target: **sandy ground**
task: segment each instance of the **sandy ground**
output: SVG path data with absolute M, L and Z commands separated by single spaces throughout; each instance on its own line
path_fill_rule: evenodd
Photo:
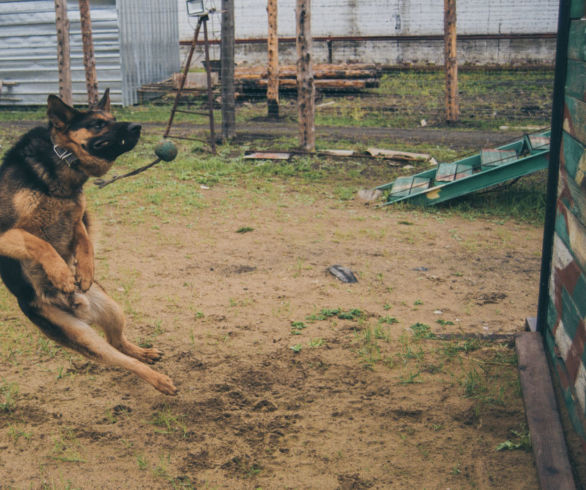
M 2 289 L 2 329 L 0 413 L 0 488 L 537 488 L 532 452 L 523 450 L 496 451 L 496 446 L 523 432 L 524 416 L 513 351 L 507 335 L 522 331 L 524 318 L 535 313 L 540 262 L 541 229 L 529 225 L 370 207 L 359 202 L 336 200 L 326 188 L 310 189 L 279 182 L 269 186 L 239 185 L 197 189 L 201 206 L 179 213 L 167 211 L 168 203 L 159 203 L 160 217 L 140 216 L 122 200 L 98 208 L 97 278 L 129 315 L 128 336 L 143 345 L 152 344 L 164 350 L 166 356 L 155 368 L 172 377 L 180 390 L 178 397 L 168 398 L 127 372 L 94 364 L 54 346 L 23 319 L 14 302 Z M 336 263 L 352 269 L 359 282 L 344 284 L 325 270 Z M 469 335 L 503 334 L 498 341 L 474 341 Z M 450 341 L 432 335 L 460 334 Z

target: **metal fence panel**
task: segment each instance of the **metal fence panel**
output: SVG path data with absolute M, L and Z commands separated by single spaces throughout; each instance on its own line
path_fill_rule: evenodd
M 96 69 L 100 92 L 110 87 L 112 103 L 128 105 L 137 103 L 137 91 L 142 84 L 159 81 L 169 76 L 180 68 L 178 41 L 177 1 L 173 0 L 96 0 L 91 2 L 91 13 Z M 0 105 L 40 105 L 45 104 L 48 93 L 58 93 L 57 48 L 54 1 L 14 1 L 0 0 Z M 78 2 L 70 2 L 67 7 L 70 24 L 71 65 L 73 100 L 75 104 L 87 104 L 87 97 Z

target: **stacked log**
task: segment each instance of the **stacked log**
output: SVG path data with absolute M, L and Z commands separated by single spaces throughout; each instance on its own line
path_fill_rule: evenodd
M 315 88 L 319 90 L 330 92 L 349 92 L 363 90 L 369 88 L 378 87 L 382 71 L 380 66 L 369 64 L 313 64 Z M 266 66 L 243 66 L 235 68 L 235 81 L 238 93 L 250 95 L 266 92 L 268 75 Z M 279 86 L 281 91 L 295 91 L 297 87 L 296 77 L 297 73 L 295 65 L 285 65 L 279 67 Z

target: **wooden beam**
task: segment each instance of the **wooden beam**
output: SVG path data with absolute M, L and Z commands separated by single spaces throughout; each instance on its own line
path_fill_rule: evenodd
M 296 36 L 297 58 L 298 113 L 299 125 L 299 140 L 301 149 L 308 151 L 314 151 L 315 147 L 315 123 L 314 119 L 315 109 L 315 90 L 312 66 L 311 49 L 312 45 L 311 30 L 311 0 L 296 0 Z
M 542 335 L 538 332 L 522 332 L 516 339 L 516 347 L 518 358 L 518 367 L 526 414 L 540 486 L 541 490 L 572 490 L 576 488 L 574 481 L 563 430 L 553 389 L 552 381 L 544 348 Z
M 57 51 L 59 90 L 59 96 L 67 105 L 72 105 L 72 84 L 70 64 L 70 55 L 69 22 L 67 12 L 67 4 L 66 0 L 55 0 L 56 23 L 57 39 Z
M 222 113 L 222 137 L 224 141 L 232 139 L 236 135 L 235 124 L 235 99 L 234 74 L 234 0 L 222 0 L 221 31 L 221 58 L 220 77 L 221 81 Z
M 456 122 L 459 118 L 458 85 L 457 45 L 456 22 L 456 0 L 444 0 L 444 57 L 446 77 L 446 118 L 447 122 Z
M 277 16 L 278 16 L 278 4 L 277 0 L 268 0 L 267 6 L 268 22 L 268 39 L 267 37 L 268 51 L 267 78 L 268 78 L 267 93 L 267 101 L 268 117 L 278 118 L 279 114 L 279 85 L 278 32 Z
M 85 70 L 87 97 L 88 95 L 88 105 L 91 107 L 98 105 L 98 86 L 92 32 L 92 28 L 90 12 L 89 0 L 79 0 L 80 17 Z

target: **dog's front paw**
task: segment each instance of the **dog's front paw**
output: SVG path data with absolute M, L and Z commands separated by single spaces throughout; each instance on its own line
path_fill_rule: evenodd
M 93 264 L 86 265 L 82 262 L 77 264 L 76 271 L 76 276 L 77 282 L 82 292 L 88 291 L 93 283 L 93 279 L 94 273 L 93 268 Z
M 53 285 L 59 290 L 65 293 L 74 293 L 76 286 L 75 277 L 71 271 L 64 262 L 57 262 L 45 269 L 46 274 Z
M 178 389 L 174 385 L 172 380 L 168 376 L 158 373 L 158 377 L 154 381 L 153 386 L 159 391 L 164 394 L 172 396 L 176 395 L 178 393 Z

